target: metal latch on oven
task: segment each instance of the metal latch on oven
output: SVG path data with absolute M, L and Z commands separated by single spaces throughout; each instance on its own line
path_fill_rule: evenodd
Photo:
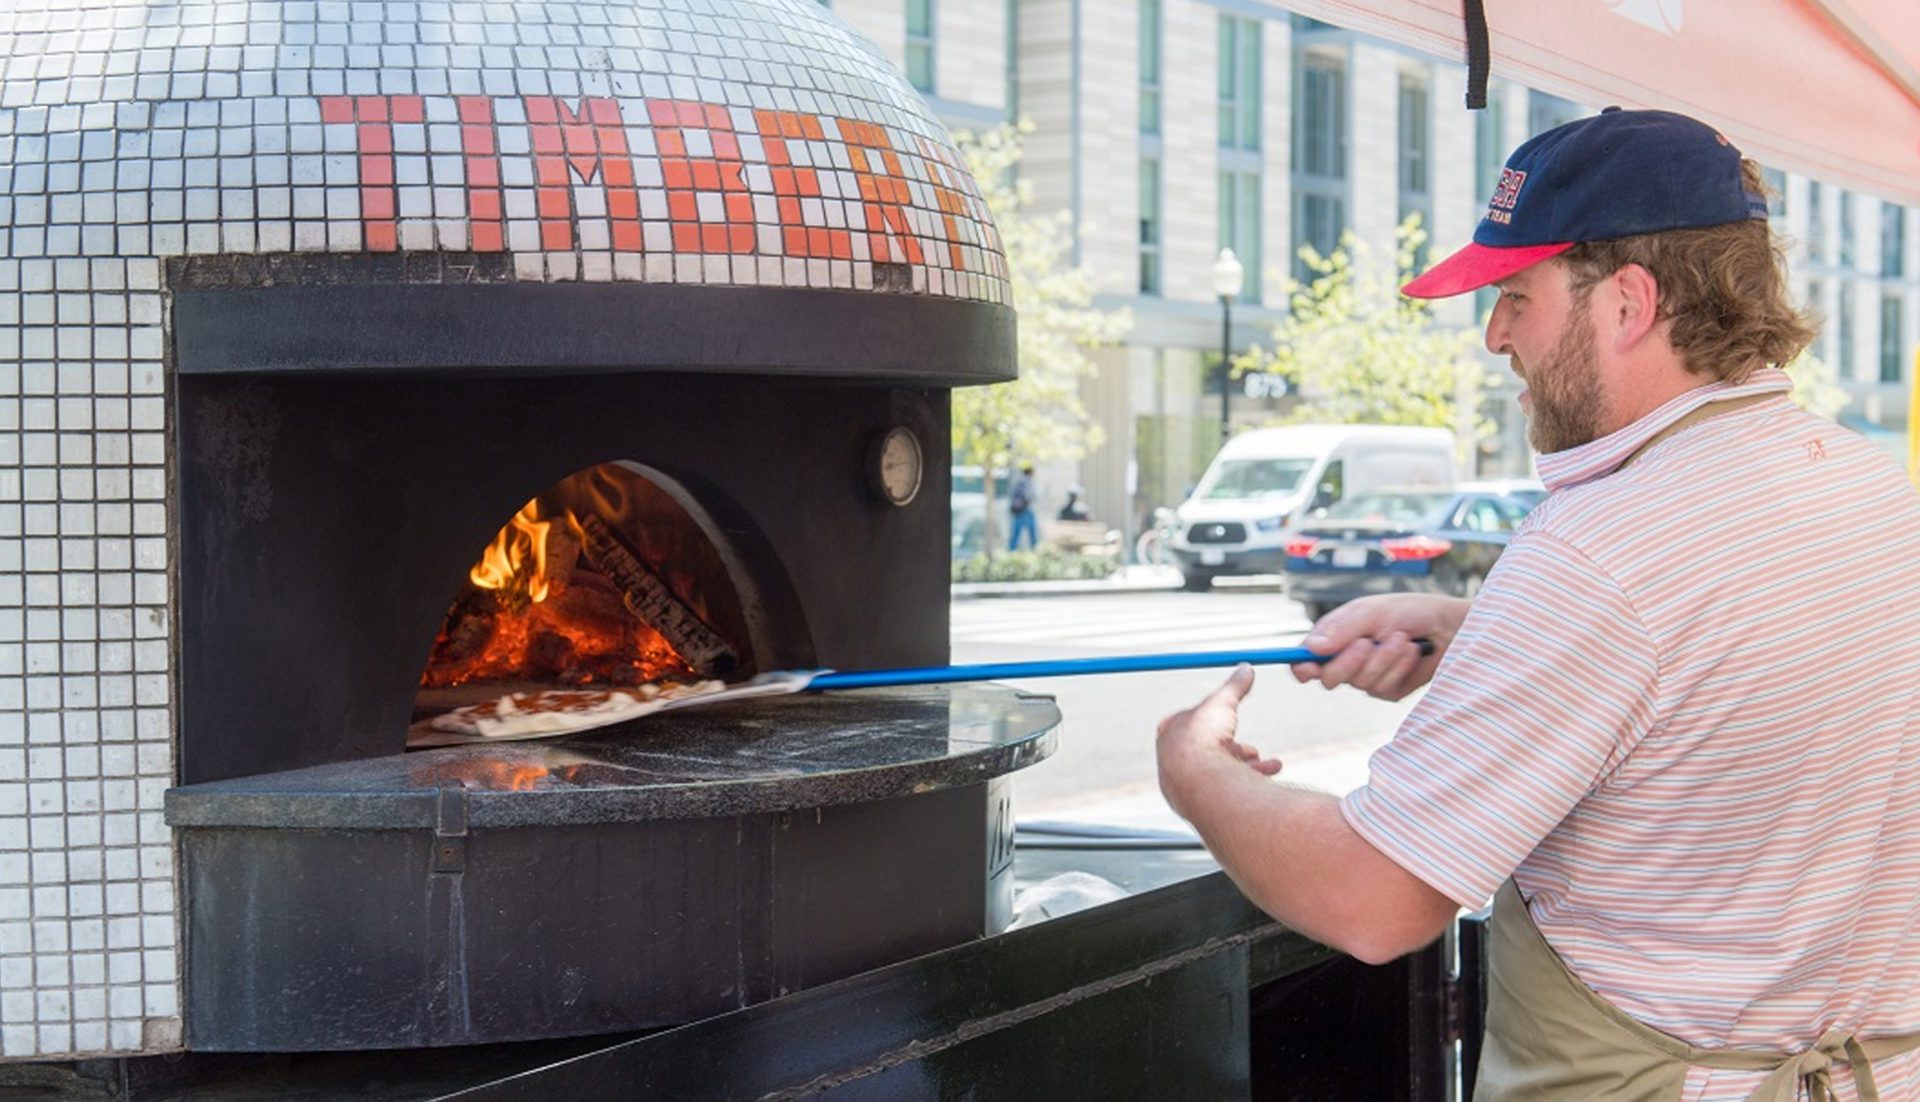
M 434 873 L 460 873 L 464 871 L 468 830 L 469 797 L 465 787 L 457 783 L 446 783 L 438 787 L 436 797 L 434 831 L 430 869 Z

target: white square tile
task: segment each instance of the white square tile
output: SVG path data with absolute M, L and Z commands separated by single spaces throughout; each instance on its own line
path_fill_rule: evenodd
M 37 1047 L 35 1027 L 29 1024 L 11 1024 L 22 1021 L 8 1014 L 5 1018 L 6 1024 L 0 1024 L 0 1055 L 11 1057 L 24 1057 L 40 1054 Z

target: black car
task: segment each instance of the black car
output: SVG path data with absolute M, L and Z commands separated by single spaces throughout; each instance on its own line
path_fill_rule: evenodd
M 1297 529 L 1285 548 L 1284 568 L 1287 591 L 1315 619 L 1341 603 L 1376 593 L 1417 592 L 1472 598 L 1530 506 L 1506 494 L 1482 491 L 1409 491 L 1357 495 L 1336 503 Z

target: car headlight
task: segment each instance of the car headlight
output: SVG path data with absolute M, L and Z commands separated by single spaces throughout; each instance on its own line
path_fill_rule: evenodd
M 1258 519 L 1255 523 L 1256 529 L 1262 532 L 1273 532 L 1281 530 L 1285 524 L 1285 516 Z

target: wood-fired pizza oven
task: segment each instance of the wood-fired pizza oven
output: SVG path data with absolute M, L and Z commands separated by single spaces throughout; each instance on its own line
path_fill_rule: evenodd
M 180 499 L 181 777 L 167 808 L 182 841 L 187 916 L 187 1043 L 198 1050 L 284 1050 L 453 1044 L 615 1031 L 683 1021 L 997 930 L 1010 908 L 1010 791 L 1002 775 L 1045 755 L 1057 716 L 1050 702 L 996 686 L 792 697 L 669 713 L 549 740 L 408 750 L 408 731 L 435 712 L 511 689 L 741 678 L 759 670 L 935 664 L 947 658 L 947 386 L 1004 376 L 1011 333 L 1005 309 L 974 303 L 793 290 L 483 283 L 484 257 L 402 267 L 340 257 L 173 265 Z M 922 485 L 903 505 L 875 484 L 875 442 L 903 428 L 922 450 Z M 623 617 L 634 631 L 609 655 L 576 630 Z M 661 602 L 652 612 L 630 576 L 644 574 Z M 490 660 L 487 647 L 510 635 L 525 641 Z

